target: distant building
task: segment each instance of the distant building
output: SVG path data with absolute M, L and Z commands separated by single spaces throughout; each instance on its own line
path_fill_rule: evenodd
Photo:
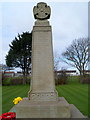
M 4 73 L 4 77 L 14 77 L 15 76 L 15 72 L 9 72 L 5 71 Z
M 83 72 L 90 75 L 90 70 L 86 70 Z
M 23 73 L 18 71 L 19 72 L 15 73 L 15 77 L 23 76 Z
M 14 70 L 13 67 L 8 67 L 8 66 L 4 64 L 0 64 L 0 71 L 4 71 L 2 72 L 10 70 Z
M 58 74 L 60 74 L 64 72 L 69 75 L 76 75 L 76 73 L 77 75 L 76 70 L 62 70 L 58 71 L 54 71 Z

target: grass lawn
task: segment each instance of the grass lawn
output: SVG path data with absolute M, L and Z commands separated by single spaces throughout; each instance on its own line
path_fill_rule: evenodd
M 65 98 L 70 104 L 74 104 L 84 115 L 88 116 L 88 85 L 86 84 L 82 84 L 78 83 L 77 79 L 78 81 L 78 79 L 74 77 L 75 78 L 71 77 L 73 78 L 70 77 L 69 82 L 67 85 L 62 85 L 56 86 L 57 92 L 58 90 L 58 95 L 61 96 L 65 97 Z M 3 86 L 2 89 L 2 112 L 4 113 L 9 111 L 13 106 L 13 102 L 12 102 L 14 98 L 19 96 L 22 97 L 27 97 L 29 89 L 30 88 L 29 85 L 20 85 L 16 86 Z
M 3 86 L 2 89 L 2 113 L 8 112 L 13 106 L 14 104 L 13 103 L 13 99 L 17 97 L 23 97 L 21 98 L 26 97 L 28 96 L 28 92 L 30 87 L 29 85 L 18 85 L 16 86 Z
M 67 103 L 74 104 L 84 115 L 88 116 L 88 85 L 79 85 L 81 84 L 73 85 L 75 84 L 71 85 L 57 86 L 56 88 L 58 92 L 59 96 L 61 96 L 65 97 L 65 99 L 69 102 Z

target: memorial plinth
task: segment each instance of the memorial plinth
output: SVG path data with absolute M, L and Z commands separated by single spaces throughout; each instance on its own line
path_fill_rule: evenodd
M 17 118 L 70 118 L 71 116 L 69 103 L 68 105 L 67 101 L 62 97 L 60 98 L 58 98 L 58 102 L 52 101 L 36 101 L 38 102 L 34 101 L 31 101 L 26 98 L 26 99 L 24 98 L 17 106 L 16 104 L 17 112 Z

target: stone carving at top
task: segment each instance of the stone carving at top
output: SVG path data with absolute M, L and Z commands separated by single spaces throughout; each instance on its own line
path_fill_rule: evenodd
M 34 18 L 37 19 L 41 20 L 45 20 L 50 18 L 51 10 L 49 6 L 47 6 L 47 4 L 43 2 L 41 2 L 36 5 L 38 6 L 34 6 L 33 10 Z

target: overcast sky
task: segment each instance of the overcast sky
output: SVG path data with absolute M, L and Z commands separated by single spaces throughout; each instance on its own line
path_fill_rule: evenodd
M 61 54 L 65 49 L 67 47 L 71 44 L 72 40 L 77 39 L 75 38 L 87 37 L 88 35 L 88 2 L 51 2 L 47 2 L 47 3 L 51 8 L 51 15 L 50 20 L 49 20 L 52 27 L 53 45 L 53 49 L 54 53 L 56 53 Z M 33 6 L 34 6 L 38 3 L 36 2 L 3 2 L 0 7 L 2 11 L 1 10 L 2 15 L 0 16 L 0 20 L 2 17 L 2 22 L 0 22 L 0 26 L 3 28 L 0 27 L 0 32 L 2 32 L 2 42 L 0 39 L 0 48 L 2 51 L 2 56 L 0 53 L 0 62 L 5 64 L 5 57 L 7 53 L 9 50 L 9 45 L 18 33 L 29 31 L 31 32 L 32 28 L 34 24 L 35 20 L 33 16 Z M 0 38 L 1 40 L 1 35 Z M 63 63 L 61 66 L 62 67 Z

